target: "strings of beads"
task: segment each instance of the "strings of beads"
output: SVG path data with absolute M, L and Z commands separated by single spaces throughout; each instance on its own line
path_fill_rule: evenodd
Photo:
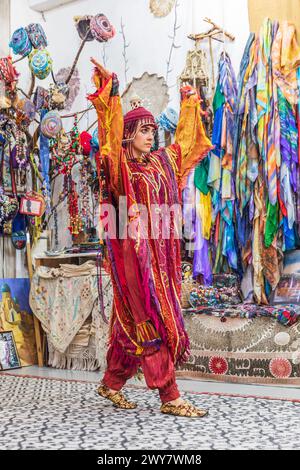
M 27 166 L 28 162 L 27 156 L 26 153 L 26 147 L 25 142 L 26 144 L 26 139 L 25 135 L 20 128 L 18 128 L 16 134 L 16 156 L 15 156 L 19 169 L 25 168 Z

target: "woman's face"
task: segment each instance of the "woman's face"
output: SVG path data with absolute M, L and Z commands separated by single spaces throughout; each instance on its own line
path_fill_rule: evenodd
M 153 146 L 155 133 L 156 131 L 154 127 L 149 125 L 145 125 L 140 128 L 132 142 L 132 146 L 135 151 L 139 153 L 149 153 L 152 147 Z

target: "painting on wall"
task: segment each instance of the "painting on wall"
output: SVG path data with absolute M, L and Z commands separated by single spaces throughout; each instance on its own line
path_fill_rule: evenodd
M 20 359 L 17 350 L 15 341 L 14 336 L 12 331 L 4 331 L 0 333 L 0 370 L 6 370 L 20 368 L 21 366 Z
M 0 332 L 8 331 L 12 331 L 16 345 L 17 350 L 20 360 L 21 366 L 28 366 L 37 363 L 36 347 L 35 338 L 33 315 L 29 305 L 30 280 L 26 278 L 19 278 L 17 279 L 0 279 Z
M 300 250 L 293 250 L 284 254 L 283 272 L 279 282 L 275 291 L 273 303 L 300 303 Z

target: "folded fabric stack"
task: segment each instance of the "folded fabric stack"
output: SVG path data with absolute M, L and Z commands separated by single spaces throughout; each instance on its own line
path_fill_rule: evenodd
M 219 304 L 211 306 L 206 303 L 206 305 L 198 305 L 197 307 L 185 310 L 184 313 L 189 314 L 203 314 L 213 316 L 220 317 L 221 321 L 226 321 L 226 317 L 234 318 L 235 317 L 251 319 L 258 317 L 268 317 L 276 319 L 281 325 L 290 326 L 294 324 L 299 320 L 300 314 L 300 305 L 295 305 L 291 304 L 272 306 L 261 306 L 253 304 L 243 304 L 231 305 L 226 307 Z

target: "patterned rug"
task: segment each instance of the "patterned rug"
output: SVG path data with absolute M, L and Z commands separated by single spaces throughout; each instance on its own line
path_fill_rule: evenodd
M 226 318 L 225 322 L 218 317 L 198 314 L 184 315 L 185 325 L 190 338 L 191 346 L 191 355 L 188 362 L 178 372 L 178 376 L 203 378 L 227 382 L 244 383 L 300 385 L 300 321 L 289 327 L 284 326 L 273 319 L 261 317 L 252 319 L 238 318 Z
M 1 450 L 46 449 L 54 450 L 65 449 L 131 450 L 140 449 L 158 450 L 249 449 L 300 449 L 300 432 L 299 423 L 300 401 L 194 393 L 183 393 L 184 397 L 197 405 L 210 408 L 210 415 L 200 419 L 190 419 L 163 415 L 159 411 L 160 402 L 157 394 L 142 387 L 127 387 L 126 395 L 139 404 L 137 409 L 128 411 L 116 409 L 107 401 L 96 394 L 96 383 L 14 376 L 3 373 L 0 376 L 0 446 Z

